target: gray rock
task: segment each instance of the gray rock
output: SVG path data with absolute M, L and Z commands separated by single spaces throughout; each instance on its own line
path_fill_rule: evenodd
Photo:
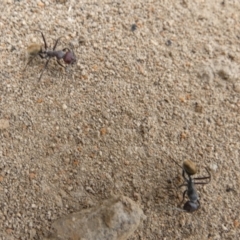
M 48 239 L 55 240 L 63 240 L 69 239 L 73 240 L 77 239 L 92 240 L 102 240 L 100 239 L 109 240 L 122 240 L 126 239 L 136 230 L 139 225 L 141 221 L 145 216 L 142 211 L 137 204 L 130 199 L 126 197 L 122 196 L 123 197 L 114 197 L 108 200 L 106 200 L 99 206 L 88 209 L 83 210 L 77 213 L 74 213 L 56 220 L 52 225 L 52 232 Z

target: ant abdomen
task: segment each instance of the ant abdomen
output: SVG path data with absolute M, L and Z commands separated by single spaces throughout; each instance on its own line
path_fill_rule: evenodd
M 76 60 L 76 59 L 73 53 L 69 51 L 67 52 L 66 52 L 63 58 L 64 62 L 68 64 L 72 64 L 77 61 Z
M 190 213 L 195 211 L 199 209 L 200 206 L 199 201 L 194 202 L 192 201 L 188 201 L 184 204 L 183 208 L 185 211 L 190 212 Z

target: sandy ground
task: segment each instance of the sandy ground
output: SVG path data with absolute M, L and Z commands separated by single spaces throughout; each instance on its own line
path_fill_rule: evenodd
M 114 194 L 129 196 L 141 206 L 147 218 L 130 239 L 240 239 L 240 205 L 239 201 L 240 167 L 239 161 L 240 129 L 240 69 L 240 2 L 236 0 L 174 0 L 80 1 L 76 0 L 58 1 L 2 0 L 0 7 L 0 49 L 1 53 L 0 74 L 0 134 L 1 138 L 0 153 L 0 239 L 41 239 L 51 226 L 52 221 L 63 215 L 93 206 Z M 58 37 L 63 36 L 57 48 L 73 47 L 78 60 L 67 72 L 52 59 L 42 78 L 38 81 L 45 60 L 37 56 L 24 72 L 26 48 L 33 43 L 42 43 L 41 35 L 35 29 L 44 31 L 48 44 L 52 46 Z M 211 184 L 196 187 L 200 196 L 201 208 L 193 214 L 183 212 L 181 202 L 184 188 L 177 188 L 183 181 L 180 167 L 170 159 L 182 164 L 183 160 L 190 159 L 198 165 L 199 171 L 198 176 L 206 176 L 205 166 L 210 170 L 212 177 Z

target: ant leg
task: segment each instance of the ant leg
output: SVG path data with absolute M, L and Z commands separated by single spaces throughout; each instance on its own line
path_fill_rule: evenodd
M 210 179 L 206 182 L 195 182 L 195 184 L 208 184 L 211 180 L 211 175 L 208 169 L 206 168 L 205 168 L 209 175 L 210 176 L 204 177 L 194 178 L 194 180 L 199 180 Z
M 65 68 L 65 66 L 59 61 L 61 60 L 57 60 L 57 63 L 61 66 Z
M 197 180 L 203 179 L 201 180 L 205 179 L 209 179 L 209 180 L 205 182 L 196 182 L 194 181 L 194 184 L 197 185 L 197 184 L 204 185 L 210 183 L 211 179 L 210 180 L 208 177 L 206 178 L 198 178 L 193 180 Z
M 65 48 L 61 51 L 66 51 L 66 50 L 70 52 L 70 49 L 69 48 Z
M 169 157 L 174 163 L 175 161 L 175 165 L 176 164 L 181 168 L 183 167 L 175 160 L 169 156 Z
M 43 33 L 41 31 L 37 30 L 38 31 L 41 33 L 44 43 L 45 51 L 48 47 L 46 41 L 46 40 Z
M 38 55 L 43 59 L 47 58 L 47 55 L 41 55 L 44 53 L 39 53 Z
M 25 71 L 28 65 L 33 61 L 34 57 L 35 56 L 30 56 L 28 61 L 25 67 L 24 67 L 23 71 Z M 43 59 L 44 59 L 48 56 L 44 55 L 42 55 L 44 54 L 40 52 L 37 54 Z
M 45 50 L 48 48 L 45 37 L 44 37 L 43 33 L 39 30 L 36 29 L 35 31 L 40 32 L 42 36 L 44 43 Z
M 23 70 L 24 71 L 25 71 L 28 65 L 32 62 L 33 58 L 34 57 L 30 57 L 30 58 Z
M 184 200 L 187 190 L 186 189 L 183 193 L 183 199 L 181 203 L 182 204 Z
M 179 186 L 177 187 L 180 188 L 184 186 L 189 186 L 186 184 L 182 184 Z
M 182 176 L 187 183 L 188 181 L 190 180 L 186 178 L 185 173 L 186 173 L 189 178 L 191 178 L 186 172 L 183 168 L 182 175 Z
M 186 173 L 184 169 L 183 168 L 182 175 L 182 176 L 187 183 L 188 183 L 191 178 L 188 174 L 186 175 L 188 175 L 189 179 L 186 178 L 185 173 Z M 184 183 L 182 184 L 177 188 L 179 188 L 183 186 L 188 186 L 188 184 Z
M 39 80 L 40 81 L 43 74 L 43 73 L 47 67 L 48 63 L 50 59 L 50 57 L 46 62 L 42 71 L 40 75 Z
M 197 200 L 198 206 L 198 210 L 200 207 L 200 202 L 201 201 Z
M 53 51 L 56 49 L 58 42 L 62 37 L 59 37 L 56 41 L 53 48 Z

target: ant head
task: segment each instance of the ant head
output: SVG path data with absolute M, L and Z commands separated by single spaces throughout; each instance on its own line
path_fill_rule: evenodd
M 184 205 L 183 209 L 188 212 L 191 213 L 199 209 L 200 205 L 199 201 L 187 201 Z

